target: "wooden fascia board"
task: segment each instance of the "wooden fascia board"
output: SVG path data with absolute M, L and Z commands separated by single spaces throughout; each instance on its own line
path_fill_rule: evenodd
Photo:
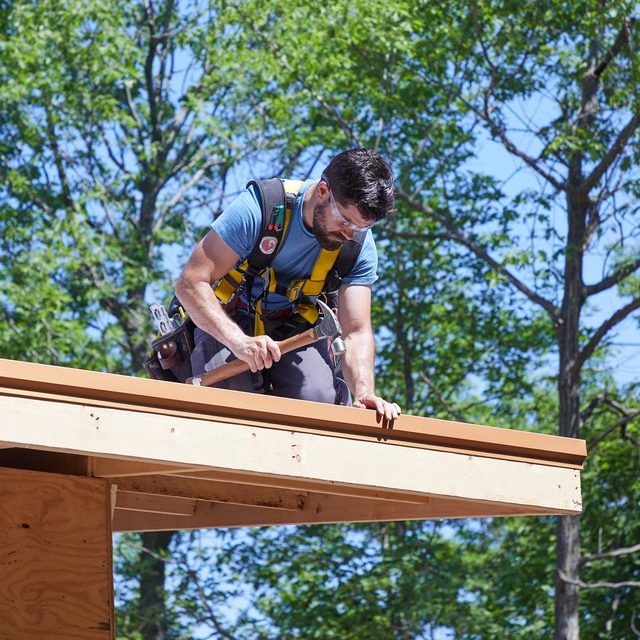
M 374 440 L 353 440 L 291 430 L 287 431 L 198 419 L 169 416 L 20 397 L 0 396 L 0 440 L 14 445 L 135 460 L 209 467 L 232 471 L 284 476 L 349 485 L 474 501 L 488 501 L 523 507 L 530 512 L 578 513 L 581 509 L 579 472 L 575 469 L 454 453 L 404 446 L 393 446 Z
M 505 460 L 522 461 L 555 466 L 578 469 L 582 469 L 582 464 L 574 464 L 570 462 L 505 453 L 498 454 L 478 448 L 468 448 L 436 445 L 427 441 L 389 439 L 386 435 L 389 431 L 378 427 L 374 428 L 375 439 L 370 432 L 366 434 L 347 431 L 340 432 L 298 425 L 294 427 L 279 423 L 254 420 L 246 420 L 225 416 L 219 417 L 215 415 L 187 411 L 154 407 L 150 406 L 142 407 L 138 405 L 119 402 L 56 394 L 37 391 L 30 391 L 0 387 L 0 395 L 17 396 L 83 405 L 112 408 L 152 414 L 190 418 L 245 425 L 249 424 L 261 427 L 290 431 L 315 433 L 335 437 L 369 441 L 374 439 L 391 445 L 406 446 L 459 453 L 492 458 L 498 457 Z
M 543 434 L 406 415 L 402 415 L 391 428 L 377 423 L 375 412 L 324 404 L 319 412 L 317 403 L 185 385 L 83 370 L 0 359 L 0 393 L 10 394 L 12 389 L 28 393 L 47 393 L 69 402 L 106 402 L 125 405 L 130 409 L 141 411 L 159 411 L 177 415 L 185 413 L 199 414 L 202 419 L 226 420 L 276 428 L 314 430 L 346 438 L 355 437 L 408 445 L 414 444 L 442 450 L 471 452 L 496 458 L 529 460 L 534 462 L 581 468 L 586 456 L 585 441 Z

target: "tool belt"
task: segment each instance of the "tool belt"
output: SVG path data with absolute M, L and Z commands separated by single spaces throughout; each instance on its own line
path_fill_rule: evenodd
M 195 340 L 194 336 L 195 324 L 186 314 L 180 325 L 172 331 L 158 337 L 151 342 L 151 356 L 141 364 L 151 377 L 160 380 L 175 382 L 184 382 L 193 375 L 191 367 L 191 354 L 195 347 Z M 301 332 L 310 326 L 308 322 L 291 307 L 263 313 L 261 319 L 266 333 L 275 340 L 281 340 Z M 232 318 L 237 314 L 244 314 L 245 318 L 253 319 L 254 315 L 246 304 L 237 297 L 224 306 L 226 313 Z M 176 310 L 180 306 L 175 297 L 169 308 L 169 315 L 174 318 L 178 317 Z M 252 321 L 249 326 L 254 326 Z
M 183 382 L 192 375 L 190 356 L 194 348 L 194 335 L 195 325 L 191 319 L 187 317 L 178 328 L 153 340 L 151 344 L 152 354 L 142 365 L 152 378 L 160 380 L 175 382 Z
M 305 330 L 312 325 L 301 315 L 297 311 L 294 307 L 288 307 L 260 313 L 261 324 L 264 329 L 264 333 L 276 340 L 282 340 Z M 239 299 L 235 299 L 229 309 L 229 305 L 225 305 L 225 310 L 232 319 L 235 314 L 241 314 L 250 319 L 249 330 L 255 326 L 255 318 L 248 305 Z

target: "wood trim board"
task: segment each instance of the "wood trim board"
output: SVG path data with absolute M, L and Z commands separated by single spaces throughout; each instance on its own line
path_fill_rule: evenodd
M 580 472 L 586 453 L 585 442 L 541 434 L 402 415 L 393 425 L 380 425 L 371 411 L 213 389 L 0 359 L 0 466 L 102 478 L 112 487 L 113 530 L 132 531 L 229 526 L 521 515 L 575 514 L 581 511 Z
M 53 394 L 65 402 L 105 401 L 125 405 L 132 410 L 201 414 L 219 421 L 239 420 L 243 423 L 276 428 L 317 430 L 347 438 L 357 436 L 384 440 L 391 443 L 420 444 L 442 449 L 461 450 L 494 457 L 518 457 L 551 464 L 571 465 L 580 468 L 586 456 L 585 441 L 543 434 L 406 415 L 402 415 L 394 425 L 382 425 L 377 422 L 375 412 L 269 396 L 257 397 L 251 394 L 144 379 L 105 373 L 0 359 L 0 393 L 24 392 Z

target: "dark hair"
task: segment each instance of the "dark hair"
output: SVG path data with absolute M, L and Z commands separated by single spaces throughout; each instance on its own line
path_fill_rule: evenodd
M 381 220 L 394 211 L 395 205 L 393 189 L 393 183 L 394 177 L 389 166 L 378 153 L 362 148 L 356 148 L 342 152 L 333 158 L 323 172 L 336 200 L 344 206 L 355 205 L 364 219 L 373 221 Z

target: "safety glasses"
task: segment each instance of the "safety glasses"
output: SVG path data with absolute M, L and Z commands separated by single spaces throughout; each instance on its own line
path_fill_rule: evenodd
M 343 227 L 353 231 L 365 231 L 373 227 L 376 223 L 375 221 L 365 226 L 357 226 L 349 220 L 339 211 L 329 183 L 323 176 L 322 181 L 326 184 L 330 191 L 330 209 L 335 221 Z

